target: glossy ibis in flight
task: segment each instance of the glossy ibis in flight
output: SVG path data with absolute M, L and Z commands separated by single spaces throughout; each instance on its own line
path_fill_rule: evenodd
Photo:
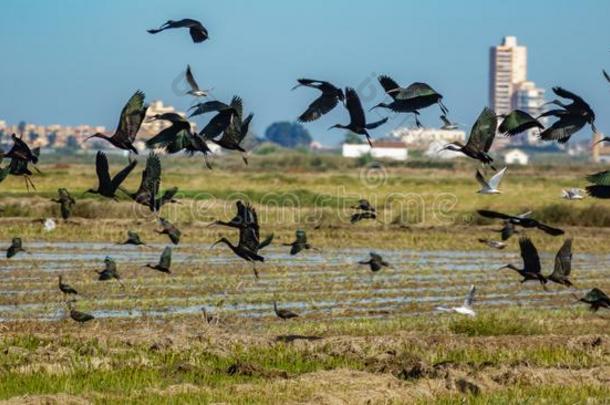
M 587 193 L 591 196 L 595 198 L 604 199 L 610 199 L 610 171 L 604 171 L 591 175 L 587 176 L 587 181 L 594 184 L 586 187 Z
M 500 133 L 509 136 L 513 136 L 537 127 L 540 130 L 544 130 L 544 126 L 535 118 L 526 112 L 521 110 L 514 110 L 507 115 L 498 115 L 503 118 L 503 120 L 498 129 Z
M 22 252 L 27 253 L 27 252 L 23 247 L 22 239 L 19 237 L 13 237 L 11 243 L 11 245 L 7 248 L 6 255 L 7 259 L 13 257 L 17 254 Z
M 74 309 L 72 305 L 72 301 L 69 301 L 66 303 L 70 312 L 70 315 L 71 319 L 72 319 L 80 324 L 83 324 L 94 319 L 95 319 L 93 315 L 79 311 Z
M 247 203 L 244 204 L 241 200 L 237 200 L 236 205 L 237 213 L 232 219 L 227 222 L 219 220 L 213 222 L 209 225 L 220 225 L 233 228 L 240 229 L 248 227 L 254 223 L 254 209 Z
M 116 262 L 109 257 L 104 258 L 104 266 L 105 264 L 104 270 L 99 271 L 95 270 L 98 275 L 98 281 L 107 281 L 111 280 L 116 279 L 120 285 L 124 288 L 121 278 L 118 272 Z
M 469 157 L 479 161 L 483 164 L 489 164 L 494 170 L 496 169 L 492 166 L 493 160 L 488 153 L 494 141 L 497 127 L 497 117 L 494 112 L 487 108 L 485 108 L 480 115 L 470 131 L 470 135 L 466 144 L 464 145 L 460 142 L 454 142 L 445 146 L 440 150 L 449 150 L 459 152 Z
M 231 102 L 230 106 L 235 112 L 232 120 L 229 125 L 224 131 L 221 137 L 217 139 L 212 138 L 209 140 L 224 149 L 229 150 L 238 151 L 242 153 L 242 159 L 247 166 L 248 162 L 246 155 L 247 151 L 240 145 L 248 133 L 250 125 L 254 115 L 251 112 L 244 120 L 243 115 L 243 104 L 241 98 L 237 96 L 234 96 Z
M 477 210 L 478 214 L 486 218 L 495 219 L 501 219 L 524 228 L 536 228 L 541 230 L 548 234 L 553 236 L 557 236 L 561 235 L 565 233 L 563 230 L 556 228 L 551 227 L 540 222 L 527 216 L 513 216 L 493 211 L 487 210 Z
M 106 155 L 102 152 L 98 150 L 96 157 L 96 170 L 98 181 L 98 189 L 90 189 L 86 191 L 89 193 L 98 194 L 107 198 L 118 200 L 116 193 L 119 187 L 137 165 L 137 161 L 133 160 L 124 168 L 120 171 L 111 179 L 109 171 L 109 164 Z
M 167 246 L 163 251 L 160 258 L 159 262 L 155 265 L 151 264 L 147 264 L 145 267 L 156 270 L 163 273 L 170 274 L 172 250 L 170 246 Z
M 358 263 L 361 265 L 368 265 L 370 268 L 372 272 L 377 272 L 383 268 L 384 267 L 390 267 L 390 264 L 383 259 L 379 254 L 370 251 L 369 256 L 370 254 L 370 259 L 367 261 L 359 261 Z
M 37 153 L 26 144 L 22 139 L 18 137 L 13 133 L 11 137 L 14 143 L 12 147 L 3 157 L 20 160 L 34 164 L 38 164 L 39 152 Z
M 110 137 L 98 132 L 86 139 L 96 138 L 103 139 L 107 141 L 117 148 L 130 151 L 139 154 L 133 143 L 146 115 L 148 106 L 144 104 L 145 94 L 138 90 L 132 96 L 122 110 L 117 128 L 114 134 Z
M 304 250 L 308 250 L 313 247 L 308 243 L 307 236 L 305 231 L 298 229 L 295 234 L 296 240 L 291 243 L 285 243 L 284 246 L 291 246 L 290 254 L 295 255 Z
M 194 43 L 199 43 L 203 42 L 209 38 L 208 31 L 199 21 L 192 19 L 188 19 L 174 20 L 169 20 L 157 29 L 150 29 L 146 31 L 151 34 L 156 34 L 163 31 L 168 29 L 187 28 L 189 29 L 189 33 Z
M 329 129 L 337 128 L 346 129 L 356 134 L 363 135 L 365 136 L 370 146 L 373 146 L 368 130 L 374 129 L 384 124 L 388 121 L 388 117 L 372 123 L 367 123 L 364 111 L 360 100 L 356 92 L 353 88 L 346 88 L 345 92 L 346 96 L 346 109 L 348 110 L 350 117 L 350 123 L 346 125 L 338 124 L 334 125 Z
M 71 215 L 72 209 L 76 202 L 67 189 L 63 188 L 58 188 L 58 198 L 50 200 L 55 203 L 60 204 L 60 209 L 61 215 L 64 220 L 65 221 L 69 219 Z
M 277 317 L 278 317 L 283 320 L 286 320 L 298 317 L 299 315 L 289 310 L 285 309 L 278 309 L 276 301 L 273 302 L 274 311 Z
M 519 241 L 520 250 L 523 263 L 523 268 L 519 268 L 512 264 L 509 264 L 500 268 L 501 269 L 510 269 L 515 271 L 523 277 L 520 283 L 524 283 L 528 281 L 538 281 L 546 290 L 547 279 L 542 275 L 539 255 L 536 248 L 529 238 L 523 236 Z
M 78 292 L 72 287 L 68 284 L 63 282 L 63 276 L 59 274 L 58 279 L 58 285 L 59 289 L 63 294 L 68 296 L 71 295 L 78 295 Z
M 577 300 L 584 303 L 590 305 L 590 311 L 597 312 L 601 308 L 610 309 L 610 298 L 602 290 L 597 288 L 593 288 L 583 297 Z
M 181 231 L 173 224 L 164 218 L 159 218 L 159 222 L 162 228 L 161 230 L 155 230 L 155 233 L 168 235 L 171 241 L 174 245 L 178 245 L 180 240 L 181 235 Z
M 158 212 L 162 206 L 168 203 L 173 203 L 177 202 L 174 198 L 179 189 L 176 186 L 165 191 L 162 195 L 158 196 L 161 180 L 161 163 L 159 157 L 152 152 L 147 159 L 146 163 L 146 167 L 142 174 L 140 185 L 136 192 L 131 193 L 121 188 L 121 190 L 131 197 L 134 201 L 149 208 L 153 212 Z
M 499 194 L 502 192 L 498 189 L 500 184 L 507 169 L 507 167 L 504 168 L 491 177 L 489 181 L 485 180 L 483 174 L 477 169 L 475 178 L 482 188 L 477 193 L 484 194 Z
M 127 234 L 128 236 L 126 240 L 119 244 L 126 245 L 134 245 L 136 246 L 145 245 L 145 244 L 141 239 L 138 233 L 134 232 L 135 231 L 128 230 Z
M 187 65 L 187 69 L 185 74 L 186 78 L 187 81 L 191 89 L 186 93 L 188 94 L 197 97 L 207 97 L 208 95 L 209 90 L 201 90 L 198 85 L 193 75 L 190 65 Z
M 547 280 L 568 287 L 572 287 L 573 285 L 569 278 L 571 271 L 571 265 L 573 253 L 572 252 L 572 238 L 566 240 L 556 255 L 553 272 L 547 277 Z
M 472 307 L 474 300 L 476 288 L 473 284 L 470 288 L 468 293 L 461 307 L 446 307 L 442 306 L 436 307 L 436 311 L 447 312 L 452 312 L 473 317 L 477 315 L 476 314 Z
M 558 118 L 552 125 L 540 133 L 540 139 L 547 141 L 557 141 L 560 143 L 565 143 L 569 141 L 570 137 L 581 129 L 587 124 L 591 125 L 593 131 L 597 132 L 594 122 L 595 120 L 595 114 L 589 105 L 582 98 L 571 92 L 560 87 L 553 87 L 553 91 L 557 96 L 571 100 L 571 104 L 565 104 L 558 100 L 554 100 L 548 103 L 558 105 L 561 109 L 551 110 L 542 114 L 540 117 L 551 116 Z
M 313 88 L 319 90 L 322 94 L 308 106 L 307 110 L 299 116 L 298 121 L 303 122 L 311 122 L 316 120 L 333 110 L 337 106 L 339 102 L 344 102 L 345 96 L 342 89 L 338 88 L 329 82 L 309 79 L 298 79 L 299 84 L 291 89 L 294 90 L 301 86 Z

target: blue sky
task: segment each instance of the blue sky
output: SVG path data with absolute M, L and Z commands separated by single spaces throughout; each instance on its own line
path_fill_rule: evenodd
M 569 1 L 407 0 L 310 0 L 306 1 L 258 0 L 191 1 L 131 0 L 82 1 L 78 0 L 3 0 L 0 30 L 0 118 L 12 123 L 22 120 L 44 124 L 94 124 L 114 128 L 123 104 L 136 89 L 143 89 L 148 100 L 159 99 L 185 110 L 193 99 L 177 94 L 172 84 L 190 62 L 202 87 L 214 87 L 214 97 L 228 101 L 234 93 L 243 96 L 247 110 L 255 112 L 254 129 L 260 136 L 272 121 L 295 119 L 318 94 L 303 88 L 291 93 L 296 77 L 311 77 L 360 88 L 367 108 L 382 100 L 382 93 L 369 95 L 371 78 L 382 73 L 391 75 L 403 84 L 423 80 L 441 92 L 454 120 L 469 127 L 488 100 L 488 49 L 506 35 L 514 35 L 528 47 L 529 79 L 550 90 L 553 85 L 561 85 L 583 96 L 596 110 L 600 129 L 609 133 L 610 84 L 602 80 L 601 68 L 610 69 L 610 2 L 602 0 Z M 186 17 L 200 19 L 210 32 L 210 41 L 193 45 L 186 31 L 169 31 L 153 36 L 144 31 L 168 20 Z M 315 138 L 330 145 L 343 138 L 342 130 L 326 131 L 332 124 L 349 121 L 345 111 L 338 109 L 316 123 L 307 125 Z M 438 122 L 438 110 L 434 108 L 424 114 L 423 123 L 432 126 Z M 396 119 L 373 133 L 379 137 L 400 123 Z

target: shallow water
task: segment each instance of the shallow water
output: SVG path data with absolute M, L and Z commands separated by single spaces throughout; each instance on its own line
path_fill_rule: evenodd
M 23 254 L 9 260 L 0 260 L 0 321 L 19 319 L 35 319 L 48 320 L 65 318 L 66 312 L 57 285 L 57 275 L 63 274 L 66 281 L 83 293 L 75 307 L 91 313 L 98 318 L 130 318 L 201 314 L 202 306 L 223 316 L 256 318 L 273 316 L 272 303 L 275 298 L 281 307 L 291 309 L 305 316 L 328 316 L 358 318 L 429 313 L 438 305 L 460 305 L 471 283 L 478 288 L 476 309 L 483 310 L 488 306 L 525 305 L 560 307 L 574 301 L 572 293 L 580 294 L 595 286 L 607 289 L 610 282 L 610 255 L 575 254 L 573 262 L 573 281 L 580 290 L 571 290 L 555 285 L 549 285 L 549 291 L 544 291 L 538 283 L 519 283 L 519 275 L 509 270 L 497 271 L 499 267 L 508 263 L 522 264 L 518 251 L 438 251 L 376 250 L 393 266 L 374 274 L 356 262 L 368 258 L 369 249 L 345 249 L 302 252 L 299 256 L 290 256 L 285 248 L 273 246 L 263 251 L 267 262 L 256 265 L 262 277 L 258 282 L 254 280 L 250 264 L 242 261 L 224 247 L 211 248 L 203 244 L 185 244 L 173 248 L 173 274 L 169 276 L 141 267 L 147 263 L 156 263 L 165 244 L 138 247 L 98 243 L 44 243 L 28 243 L 31 254 Z M 117 263 L 126 288 L 122 290 L 116 282 L 97 282 L 94 270 L 102 270 L 105 256 L 111 256 Z M 543 273 L 550 273 L 554 260 L 554 254 L 541 254 Z

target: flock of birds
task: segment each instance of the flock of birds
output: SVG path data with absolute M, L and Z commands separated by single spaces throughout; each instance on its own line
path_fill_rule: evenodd
M 496 171 L 490 151 L 497 133 L 513 136 L 532 129 L 538 129 L 540 138 L 545 141 L 568 142 L 571 136 L 589 124 L 595 132 L 595 113 L 581 97 L 561 87 L 553 87 L 553 93 L 571 103 L 555 100 L 548 103 L 558 107 L 535 117 L 518 109 L 506 115 L 498 115 L 485 107 L 471 129 L 467 143 L 453 142 L 442 148 L 460 153 L 489 167 L 495 172 L 487 181 L 483 172 L 477 169 L 476 176 L 482 194 L 498 194 L 500 183 L 508 168 Z M 138 189 L 134 193 L 120 186 L 139 163 L 130 155 L 139 153 L 133 143 L 148 113 L 144 92 L 136 91 L 122 110 L 117 127 L 112 137 L 98 132 L 90 137 L 105 140 L 115 147 L 129 152 L 127 166 L 111 177 L 107 156 L 101 151 L 96 152 L 97 187 L 86 191 L 116 201 L 120 191 L 158 216 L 161 229 L 156 232 L 167 236 L 173 245 L 179 245 L 181 233 L 177 227 L 158 213 L 164 205 L 176 202 L 177 186 L 160 192 L 162 168 L 160 158 L 154 151 L 148 156 Z M 145 142 L 148 148 L 170 154 L 184 152 L 190 155 L 201 153 L 208 168 L 212 168 L 207 156 L 211 153 L 208 143 L 212 142 L 227 150 L 241 152 L 244 163 L 248 165 L 247 152 L 241 145 L 248 132 L 253 113 L 244 117 L 243 100 L 235 95 L 229 103 L 213 100 L 196 103 L 189 109 L 190 117 L 214 114 L 199 133 L 193 131 L 188 119 L 176 113 L 156 114 L 147 120 L 166 120 L 170 125 Z M 349 113 L 349 122 L 329 127 L 348 130 L 364 137 L 373 148 L 370 132 L 386 123 L 388 117 L 372 122 L 367 119 L 362 103 L 356 91 L 350 87 L 343 89 L 326 81 L 302 78 L 293 89 L 304 87 L 315 89 L 321 93 L 297 119 L 304 123 L 318 120 L 341 104 Z M 390 101 L 380 103 L 371 108 L 413 115 L 417 126 L 421 128 L 420 111 L 434 105 L 439 106 L 443 128 L 452 129 L 458 126 L 448 118 L 449 111 L 443 103 L 443 96 L 426 83 L 416 82 L 404 88 L 387 75 L 377 79 Z M 228 221 L 216 221 L 212 224 L 237 230 L 238 238 L 236 244 L 224 236 L 211 246 L 224 244 L 237 256 L 251 264 L 254 275 L 258 279 L 257 262 L 264 262 L 263 250 L 273 242 L 273 233 L 261 240 L 257 211 L 248 203 L 237 201 L 235 216 Z M 504 268 L 516 271 L 522 278 L 521 282 L 537 281 L 545 288 L 549 281 L 571 288 L 572 239 L 567 239 L 557 254 L 553 271 L 543 276 L 538 251 L 529 237 L 523 236 L 519 241 L 523 267 L 507 264 Z M 0 183 L 9 175 L 24 177 L 27 190 L 35 187 L 31 179 L 39 159 L 40 148 L 31 149 L 20 137 L 12 134 L 13 146 L 8 152 L 0 151 L 0 160 L 11 159 L 4 168 L 0 167 Z M 552 236 L 563 235 L 564 231 L 542 223 L 532 218 L 530 212 L 514 216 L 487 210 L 479 210 L 482 217 L 504 221 L 504 226 L 499 231 L 502 241 L 483 239 L 479 241 L 494 249 L 504 249 L 510 236 L 520 232 L 519 228 L 538 229 Z M 147 30 L 152 35 L 171 29 L 187 28 L 194 43 L 201 43 L 209 38 L 207 29 L 198 21 L 192 19 L 170 20 L 156 29 Z M 610 198 L 610 170 L 588 176 L 587 194 L 597 198 Z M 610 308 L 610 298 L 597 287 L 578 300 L 590 305 L 591 309 Z M 366 200 L 360 200 L 354 208 L 351 223 L 377 218 L 376 209 Z M 59 204 L 62 218 L 67 221 L 76 202 L 67 189 L 60 187 L 55 203 Z M 123 286 L 116 262 L 111 257 L 105 257 L 103 270 L 97 271 L 99 281 L 115 280 Z M 476 289 L 473 285 L 461 307 L 438 307 L 437 310 L 475 316 L 472 306 Z M 283 244 L 290 247 L 290 254 L 295 255 L 305 250 L 313 249 L 304 230 L 297 230 L 294 242 Z M 159 263 L 144 266 L 166 274 L 171 273 L 172 247 L 167 245 L 161 253 Z M 186 94 L 199 98 L 207 97 L 210 90 L 202 90 L 195 79 L 191 67 L 187 66 L 185 78 L 191 89 Z M 378 254 L 371 251 L 370 259 L 358 262 L 376 272 L 391 265 Z M 66 300 L 71 318 L 80 323 L 92 320 L 93 316 L 73 308 L 74 300 Z M 6 253 L 7 259 L 25 251 L 21 238 L 15 237 Z M 79 295 L 60 275 L 58 288 L 66 296 Z M 277 316 L 282 319 L 295 318 L 298 314 L 278 307 L 274 300 L 273 307 Z M 145 245 L 139 235 L 130 230 L 125 245 Z M 564 199 L 584 198 L 580 189 L 563 190 Z M 539 120 L 543 117 L 555 117 L 555 122 L 546 129 Z M 213 319 L 204 309 L 204 316 L 208 322 Z M 599 142 L 610 142 L 610 138 L 605 137 Z M 610 83 L 610 76 L 604 71 L 604 76 Z

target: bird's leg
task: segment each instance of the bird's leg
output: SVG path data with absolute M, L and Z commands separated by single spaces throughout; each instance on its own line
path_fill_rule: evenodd
M 259 276 L 258 272 L 256 268 L 256 265 L 253 261 L 253 265 L 252 269 L 254 273 L 256 281 L 257 280 L 259 280 Z
M 416 115 L 418 114 L 414 114 L 415 120 L 415 121 L 417 128 L 423 128 L 423 126 L 419 120 L 418 116 Z

